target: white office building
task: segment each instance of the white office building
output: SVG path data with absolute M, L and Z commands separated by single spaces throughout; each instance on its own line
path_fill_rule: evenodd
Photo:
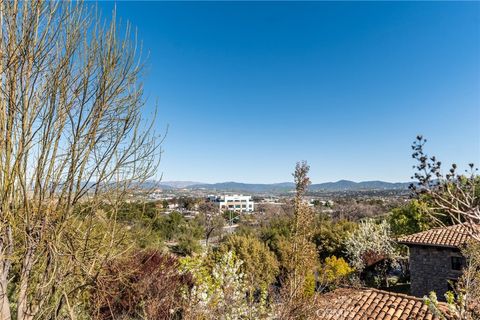
M 251 196 L 237 195 L 231 195 L 215 196 L 211 195 L 213 196 L 208 196 L 208 200 L 214 203 L 218 206 L 221 211 L 225 211 L 230 210 L 228 211 L 243 212 L 254 212 L 254 203 Z

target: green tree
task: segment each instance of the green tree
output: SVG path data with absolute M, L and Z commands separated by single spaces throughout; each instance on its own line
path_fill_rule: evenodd
M 291 237 L 291 230 L 292 218 L 289 216 L 284 215 L 284 216 L 275 217 L 269 221 L 268 225 L 264 226 L 260 231 L 260 236 L 261 240 L 265 242 L 271 250 L 279 256 L 279 244 L 282 240 Z
M 167 215 L 160 217 L 153 222 L 153 229 L 157 231 L 162 235 L 164 239 L 168 240 L 172 240 L 179 235 L 185 226 L 186 220 L 182 214 L 176 211 L 175 211 Z
M 414 199 L 404 206 L 392 209 L 388 218 L 392 233 L 396 236 L 413 234 L 418 232 L 425 231 L 433 227 L 433 220 L 427 215 L 428 208 L 428 204 L 417 199 Z
M 173 252 L 179 255 L 184 256 L 192 255 L 201 251 L 201 245 L 200 245 L 198 240 L 194 235 L 186 233 L 184 233 L 178 236 L 178 244 L 177 244 L 172 248 L 172 252 Z
M 179 207 L 188 210 L 194 210 L 198 202 L 197 199 L 190 197 L 181 197 L 177 199 L 177 204 L 178 202 Z
M 169 204 L 168 200 L 164 199 L 162 202 L 162 205 L 163 209 L 168 209 L 169 205 Z
M 227 252 L 231 251 L 235 252 L 236 256 L 243 261 L 241 268 L 247 282 L 252 289 L 261 289 L 266 290 L 270 284 L 274 282 L 279 270 L 278 262 L 273 252 L 271 252 L 267 246 L 257 238 L 237 235 L 232 235 L 225 240 L 218 248 L 218 253 L 221 257 Z
M 354 231 L 357 227 L 357 223 L 348 221 L 347 220 L 333 221 L 327 218 L 318 218 L 317 225 L 313 237 L 313 241 L 316 245 L 320 259 L 324 259 L 329 256 L 346 257 L 346 252 L 345 241 L 349 233 Z

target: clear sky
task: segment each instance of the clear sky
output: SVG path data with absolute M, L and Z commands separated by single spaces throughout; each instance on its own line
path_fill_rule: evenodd
M 447 163 L 480 163 L 480 2 L 352 2 L 117 2 L 117 16 L 129 21 L 138 28 L 138 35 L 149 55 L 145 86 L 149 109 L 158 101 L 159 113 L 157 130 L 170 129 L 165 141 L 161 170 L 165 180 L 191 180 L 205 182 L 229 181 L 267 183 L 289 181 L 296 161 L 307 160 L 311 166 L 311 177 L 314 183 L 343 179 L 358 180 L 408 181 L 412 174 L 411 143 L 419 132 L 429 139 L 428 150 Z M 105 1 L 99 5 L 104 13 L 109 13 L 114 4 Z

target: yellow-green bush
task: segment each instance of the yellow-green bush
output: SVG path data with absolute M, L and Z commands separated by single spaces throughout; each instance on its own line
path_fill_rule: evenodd
M 350 275 L 354 270 L 343 258 L 338 258 L 335 256 L 330 256 L 325 259 L 324 264 L 322 269 L 323 273 L 323 278 L 327 285 L 337 285 Z

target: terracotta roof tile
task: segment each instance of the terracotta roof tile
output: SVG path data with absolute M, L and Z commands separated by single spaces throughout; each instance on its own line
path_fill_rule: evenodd
M 398 243 L 409 245 L 429 245 L 434 246 L 455 247 L 457 248 L 462 246 L 472 239 L 472 236 L 470 235 L 468 227 L 464 224 L 459 224 L 440 228 L 435 228 L 430 230 L 402 237 L 397 240 Z M 480 233 L 480 225 L 474 225 L 470 228 L 478 229 Z
M 320 300 L 318 315 L 318 319 L 327 320 L 348 320 L 352 319 L 359 320 L 429 320 L 438 319 L 430 312 L 428 308 L 421 299 L 407 295 L 394 293 L 370 288 L 355 289 L 351 288 L 342 288 L 323 295 Z

